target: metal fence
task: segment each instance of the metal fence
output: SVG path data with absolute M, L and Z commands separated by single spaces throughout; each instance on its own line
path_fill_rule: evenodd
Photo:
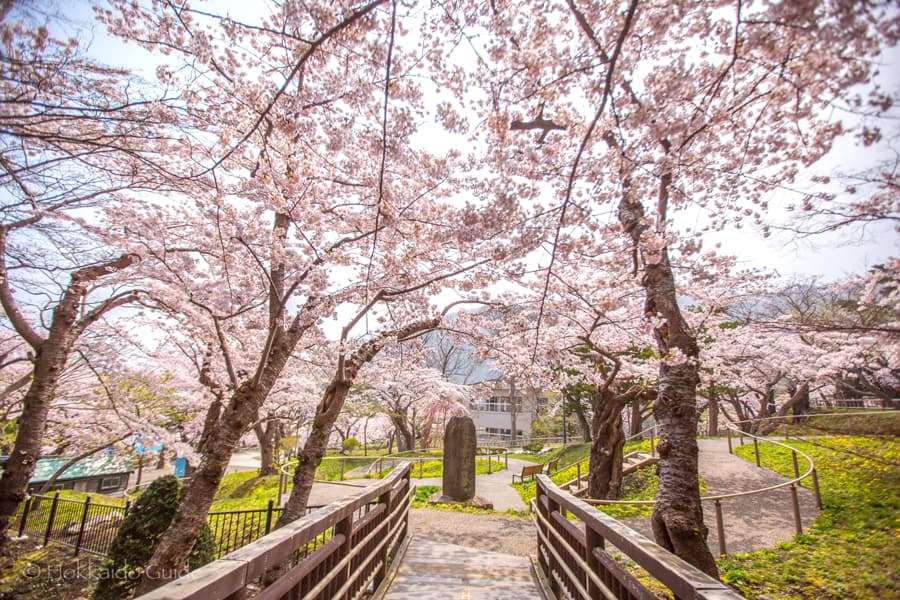
M 25 535 L 43 539 L 44 546 L 51 541 L 74 548 L 76 556 L 82 551 L 103 556 L 108 555 L 110 546 L 121 524 L 131 507 L 131 501 L 122 506 L 93 502 L 89 496 L 84 501 L 60 498 L 58 493 L 53 496 L 33 495 L 26 499 L 10 527 L 21 537 Z M 270 532 L 283 509 L 270 499 L 267 508 L 209 512 L 207 518 L 216 546 L 215 558 L 219 558 L 262 537 Z M 307 513 L 322 507 L 317 505 L 307 507 Z
M 267 536 L 141 597 L 145 600 L 178 598 L 182 600 L 215 600 L 245 598 L 252 588 L 256 598 L 268 600 L 300 597 L 321 600 L 367 597 L 386 580 L 387 570 L 407 532 L 411 488 L 410 481 L 410 465 L 401 465 L 383 480 L 352 496 L 331 504 L 272 532 Z
M 50 540 L 74 548 L 76 556 L 82 551 L 105 556 L 120 525 L 130 507 L 130 502 L 123 506 L 110 505 L 92 502 L 89 496 L 84 501 L 60 498 L 58 493 L 53 496 L 33 495 L 26 500 L 11 527 L 16 527 L 19 536 L 28 535 L 42 538 L 45 546 Z

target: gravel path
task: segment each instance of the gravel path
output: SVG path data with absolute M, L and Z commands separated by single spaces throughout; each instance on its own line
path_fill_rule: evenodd
M 486 551 L 523 556 L 536 556 L 536 536 L 534 527 L 530 518 L 504 516 L 482 515 L 439 509 L 411 509 L 410 514 L 410 533 L 420 538 L 475 548 Z

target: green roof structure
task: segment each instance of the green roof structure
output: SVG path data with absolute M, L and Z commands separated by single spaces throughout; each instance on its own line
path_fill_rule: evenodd
M 58 481 L 87 478 L 133 472 L 134 470 L 122 461 L 111 456 L 85 458 L 69 467 L 58 479 Z M 53 457 L 51 458 L 41 458 L 37 462 L 34 474 L 28 483 L 32 484 L 45 482 L 50 479 L 56 471 L 71 459 L 71 457 Z

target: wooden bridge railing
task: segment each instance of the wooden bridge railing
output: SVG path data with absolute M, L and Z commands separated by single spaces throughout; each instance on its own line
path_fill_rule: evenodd
M 677 599 L 736 600 L 744 598 L 726 585 L 707 575 L 623 524 L 559 488 L 547 476 L 539 475 L 537 481 L 534 513 L 538 532 L 538 563 L 544 578 L 557 598 L 636 600 L 651 600 L 657 598 L 615 559 L 606 547 L 607 541 L 669 589 Z M 576 521 L 569 521 L 567 513 L 577 517 Z
M 259 600 L 270 600 L 285 597 L 329 600 L 358 598 L 375 589 L 385 578 L 388 565 L 407 533 L 410 486 L 410 465 L 398 468 L 385 479 L 357 494 L 326 506 L 271 533 L 262 538 L 141 597 L 141 600 L 240 600 L 251 595 Z

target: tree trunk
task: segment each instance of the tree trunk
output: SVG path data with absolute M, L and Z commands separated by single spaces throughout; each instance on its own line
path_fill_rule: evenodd
M 630 436 L 637 436 L 643 429 L 643 419 L 641 403 L 641 397 L 636 397 L 631 402 Z
M 293 478 L 294 486 L 285 507 L 276 523 L 276 527 L 280 527 L 304 515 L 313 484 L 315 471 L 324 456 L 328 439 L 360 368 L 373 359 L 390 339 L 402 340 L 417 333 L 433 329 L 440 323 L 440 317 L 416 322 L 391 332 L 386 332 L 377 338 L 369 341 L 353 353 L 349 359 L 339 358 L 338 368 L 331 382 L 324 392 L 323 397 L 317 408 L 310 434 L 302 451 Z
M 710 392 L 708 415 L 708 429 L 707 434 L 711 437 L 715 437 L 719 435 L 719 429 L 718 425 L 719 415 L 719 398 L 717 393 L 714 389 Z
M 390 419 L 394 426 L 397 440 L 398 452 L 405 452 L 415 450 L 415 436 L 407 421 L 406 417 L 405 413 L 391 413 Z
M 284 525 L 305 515 L 306 508 L 315 478 L 315 472 L 325 454 L 329 437 L 351 387 L 349 382 L 333 382 L 326 391 L 315 415 L 309 437 L 298 457 L 299 460 L 293 475 L 293 488 L 281 514 L 276 523 L 276 528 Z
M 588 497 L 598 499 L 614 499 L 618 497 L 622 482 L 623 450 L 625 439 L 622 427 L 622 413 L 623 403 L 608 391 L 598 391 L 593 413 L 593 421 L 594 440 L 591 447 L 589 474 Z
M 8 537 L 7 532 L 10 521 L 15 515 L 21 502 L 25 499 L 29 480 L 33 476 L 37 460 L 40 456 L 42 439 L 45 431 L 47 415 L 56 389 L 59 375 L 64 369 L 69 348 L 62 344 L 46 342 L 35 356 L 34 376 L 23 400 L 23 408 L 18 423 L 18 429 L 13 450 L 4 466 L 0 482 L 0 553 L 6 553 L 8 546 Z
M 253 428 L 255 434 L 260 445 L 260 462 L 259 476 L 266 476 L 275 474 L 274 440 L 277 423 L 276 419 L 270 417 L 265 420 L 265 428 L 261 422 L 257 422 Z
M 134 596 L 140 596 L 184 574 L 186 560 L 199 534 L 206 523 L 206 517 L 233 453 L 241 437 L 257 417 L 258 406 L 265 394 L 260 388 L 248 382 L 235 390 L 218 426 L 208 436 L 201 463 L 193 473 L 172 522 L 160 540 L 159 545 L 150 560 Z
M 804 401 L 808 404 L 809 400 L 809 386 L 807 382 L 804 382 L 796 389 L 789 400 L 777 411 L 776 416 L 780 417 L 784 417 L 793 409 L 799 405 L 803 405 Z M 782 419 L 776 419 L 762 425 L 759 429 L 760 435 L 767 435 L 773 432 L 780 426 Z
M 592 433 L 591 426 L 586 417 L 583 411 L 576 411 L 576 416 L 582 433 L 582 437 L 584 442 L 591 442 L 592 438 Z
M 797 391 L 800 396 L 797 401 L 793 406 L 791 411 L 794 416 L 792 423 L 796 424 L 802 421 L 809 412 L 810 408 L 810 402 L 809 387 L 807 383 L 803 383 Z
M 715 560 L 706 542 L 708 530 L 704 523 L 699 490 L 696 401 L 696 388 L 699 383 L 699 350 L 696 339 L 680 311 L 675 283 L 667 248 L 642 250 L 642 235 L 648 225 L 641 202 L 632 197 L 626 182 L 617 213 L 620 223 L 635 245 L 635 268 L 639 267 L 638 258 L 644 263 L 641 283 L 645 290 L 644 312 L 649 322 L 655 323 L 654 334 L 661 359 L 659 369 L 659 390 L 654 405 L 654 415 L 659 426 L 659 490 L 652 518 L 652 528 L 657 543 L 713 577 L 719 577 Z M 657 223 L 658 230 L 665 225 L 671 172 L 660 175 Z

